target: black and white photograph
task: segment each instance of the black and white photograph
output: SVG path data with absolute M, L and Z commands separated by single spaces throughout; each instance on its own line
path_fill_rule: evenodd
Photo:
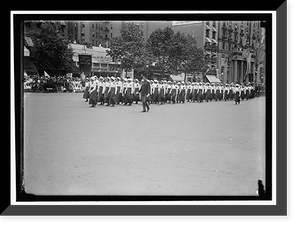
M 127 196 L 225 196 L 229 197 L 242 196 L 262 197 L 266 196 L 266 168 L 266 86 L 271 76 L 266 70 L 266 22 L 258 20 L 219 20 L 191 21 L 155 20 L 73 20 L 24 20 L 22 24 L 22 57 L 23 128 L 22 189 L 27 194 L 48 196 L 65 195 Z

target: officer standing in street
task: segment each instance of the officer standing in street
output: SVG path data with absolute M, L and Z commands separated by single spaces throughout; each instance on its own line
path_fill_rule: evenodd
M 139 93 L 141 93 L 141 97 L 143 110 L 140 112 L 146 112 L 146 108 L 147 109 L 147 113 L 150 109 L 150 106 L 148 100 L 148 99 L 150 95 L 150 83 L 143 74 L 142 76 L 143 77 L 142 81 L 141 88 L 140 87 Z

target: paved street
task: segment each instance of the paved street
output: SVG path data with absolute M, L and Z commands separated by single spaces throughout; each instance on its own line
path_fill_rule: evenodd
M 149 113 L 141 113 L 142 105 L 108 107 L 102 106 L 91 108 L 83 99 L 81 93 L 25 93 L 24 115 L 25 179 L 25 185 L 27 193 L 40 194 L 71 195 L 81 194 L 88 195 L 127 194 L 140 195 L 256 195 L 258 177 L 264 178 L 265 120 L 265 98 L 258 98 L 242 102 L 236 106 L 233 101 L 223 102 L 152 105 Z

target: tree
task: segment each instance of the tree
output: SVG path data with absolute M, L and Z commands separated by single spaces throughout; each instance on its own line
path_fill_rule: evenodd
M 185 44 L 184 59 L 182 62 L 182 71 L 186 74 L 184 75 L 189 74 L 198 75 L 199 73 L 203 73 L 206 69 L 206 65 L 204 57 L 204 53 L 202 49 L 198 47 L 196 41 L 192 36 L 188 35 L 185 39 Z
M 189 74 L 198 74 L 204 71 L 205 65 L 203 50 L 197 47 L 197 43 L 195 39 L 190 35 L 186 36 L 179 32 L 175 33 L 171 28 L 168 27 L 163 30 L 159 29 L 155 30 L 150 36 L 147 42 L 146 46 L 147 52 L 151 53 L 155 62 L 155 66 L 161 69 L 163 74 L 167 73 L 174 74 L 178 74 L 182 73 Z
M 121 36 L 115 38 L 111 40 L 110 49 L 105 52 L 112 57 L 114 61 L 121 61 L 121 68 L 125 71 L 127 76 L 127 71 L 131 71 L 133 69 L 140 71 L 144 68 L 145 64 L 145 54 L 144 56 L 145 48 L 145 44 L 144 40 L 143 31 L 137 26 L 133 23 L 126 23 L 121 30 Z
M 31 50 L 32 54 L 32 58 L 33 62 L 41 61 L 49 64 L 53 66 L 54 70 L 58 74 L 60 70 L 64 70 L 69 69 L 72 62 L 73 62 L 72 57 L 73 53 L 72 49 L 68 46 L 72 39 L 72 36 L 64 36 L 61 31 L 59 26 L 54 23 L 44 23 L 37 29 L 32 31 L 27 35 L 32 38 L 34 45 Z
M 174 68 L 171 61 L 172 56 L 172 52 L 171 52 L 173 44 L 174 38 L 174 32 L 170 27 L 166 27 L 164 30 L 160 29 L 160 28 L 152 32 L 149 37 L 146 44 L 146 51 L 151 55 L 156 67 L 161 70 L 163 74 L 171 72 Z

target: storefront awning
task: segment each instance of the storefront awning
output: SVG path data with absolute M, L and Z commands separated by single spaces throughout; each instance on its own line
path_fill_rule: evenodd
M 214 75 L 206 75 L 206 76 L 210 83 L 220 83 L 220 80 Z
M 171 79 L 174 81 L 183 81 L 184 80 L 184 76 L 182 75 L 170 75 Z
M 25 70 L 28 71 L 33 72 L 37 71 L 37 69 L 35 65 L 30 61 L 29 57 L 25 56 L 23 61 L 25 62 L 23 62 L 24 66 L 23 64 L 24 72 Z
M 30 52 L 24 45 L 24 56 L 30 56 Z

